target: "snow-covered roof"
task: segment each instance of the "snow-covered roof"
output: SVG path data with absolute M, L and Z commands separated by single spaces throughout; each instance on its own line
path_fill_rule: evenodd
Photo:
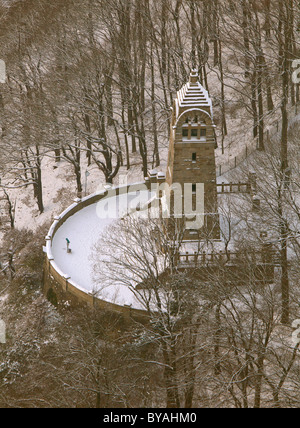
M 198 80 L 198 74 L 194 69 L 190 76 L 190 81 L 180 89 L 177 94 L 177 102 L 179 108 L 209 108 L 212 116 L 212 102 L 209 95 L 207 90 L 202 86 Z

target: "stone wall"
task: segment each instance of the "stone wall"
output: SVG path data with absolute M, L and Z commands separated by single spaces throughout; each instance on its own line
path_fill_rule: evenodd
M 56 217 L 52 225 L 46 238 L 46 242 L 44 268 L 44 293 L 50 302 L 56 305 L 63 304 L 67 302 L 74 306 L 87 306 L 114 313 L 126 318 L 132 318 L 144 322 L 149 318 L 146 311 L 136 309 L 129 306 L 122 306 L 109 302 L 101 300 L 81 287 L 80 284 L 75 284 L 67 273 L 60 271 L 52 255 L 52 241 L 58 229 L 72 216 L 84 208 L 96 203 L 108 195 L 108 191 L 90 196 L 83 199 L 76 199 L 72 205 L 58 217 Z M 144 183 L 139 183 L 114 189 L 116 194 L 137 191 L 144 185 L 150 186 L 150 182 L 145 181 Z

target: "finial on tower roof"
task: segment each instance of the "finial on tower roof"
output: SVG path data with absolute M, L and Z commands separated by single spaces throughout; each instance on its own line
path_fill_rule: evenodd
M 190 83 L 194 84 L 198 82 L 199 77 L 197 69 L 194 68 L 194 70 L 193 68 L 190 74 Z

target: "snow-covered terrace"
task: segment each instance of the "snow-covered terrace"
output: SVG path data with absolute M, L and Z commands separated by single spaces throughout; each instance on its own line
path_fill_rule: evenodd
M 104 287 L 100 284 L 95 283 L 93 276 L 94 263 L 91 257 L 96 245 L 99 247 L 99 241 L 109 226 L 118 219 L 122 218 L 126 213 L 137 206 L 137 197 L 141 204 L 145 205 L 156 196 L 148 190 L 126 192 L 127 186 L 122 191 L 118 190 L 116 196 L 106 197 L 104 191 L 77 201 L 59 216 L 55 218 L 48 235 L 46 249 L 49 262 L 60 277 L 64 278 L 77 289 L 85 293 L 96 295 L 98 299 L 122 306 L 129 306 L 135 309 L 144 309 L 131 290 L 127 287 L 116 284 Z M 186 243 L 181 250 L 185 253 L 194 254 L 196 244 Z M 67 252 L 67 238 L 70 242 L 71 253 Z M 225 177 L 219 177 L 219 183 L 226 182 Z
M 127 287 L 114 284 L 108 287 L 102 288 L 102 284 L 95 283 L 93 279 L 93 263 L 91 259 L 91 255 L 96 244 L 98 244 L 101 236 L 114 221 L 123 217 L 127 211 L 136 206 L 137 202 L 137 198 L 143 204 L 148 202 L 151 198 L 151 192 L 146 190 L 140 190 L 103 198 L 99 195 L 99 200 L 86 206 L 84 206 L 91 198 L 95 198 L 95 194 L 80 201 L 78 201 L 58 217 L 56 217 L 47 237 L 47 245 L 46 249 L 48 258 L 54 269 L 61 277 L 66 278 L 71 285 L 84 292 L 96 295 L 98 299 L 122 306 L 130 306 L 135 309 L 143 309 L 141 304 Z M 81 204 L 83 207 L 70 216 L 77 204 Z M 67 238 L 70 242 L 71 253 L 67 252 Z

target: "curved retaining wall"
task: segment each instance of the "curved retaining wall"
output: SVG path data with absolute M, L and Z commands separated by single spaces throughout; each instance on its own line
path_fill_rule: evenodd
M 133 308 L 129 306 L 123 306 L 119 305 L 99 299 L 94 294 L 89 292 L 74 282 L 70 276 L 59 269 L 52 254 L 52 244 L 54 236 L 60 227 L 72 216 L 84 208 L 97 203 L 108 195 L 108 190 L 104 192 L 92 195 L 82 199 L 76 199 L 73 205 L 72 205 L 59 216 L 56 217 L 52 225 L 46 238 L 44 274 L 44 293 L 52 303 L 67 301 L 75 305 L 87 305 L 91 307 L 100 309 L 118 314 L 127 318 L 132 318 L 142 320 L 149 319 L 146 311 Z M 150 181 L 146 182 L 113 188 L 117 195 L 120 193 L 133 192 L 141 189 L 141 185 L 145 185 L 149 188 Z

